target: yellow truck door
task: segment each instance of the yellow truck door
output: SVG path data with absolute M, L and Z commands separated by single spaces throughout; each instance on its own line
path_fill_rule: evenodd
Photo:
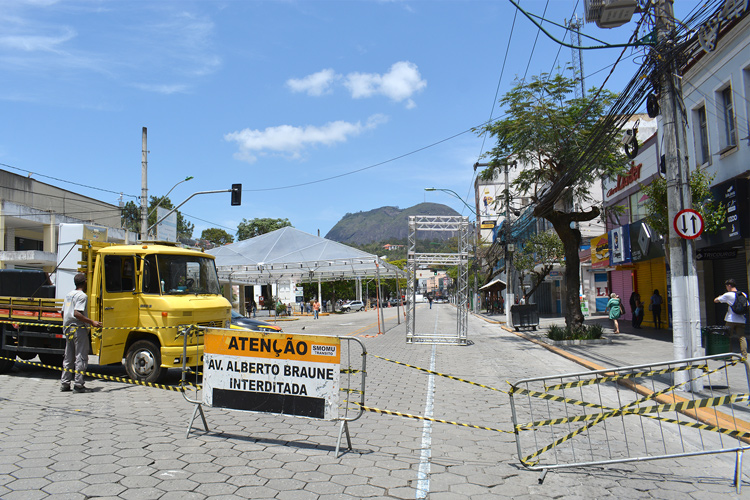
M 131 255 L 103 255 L 102 261 L 98 262 L 103 272 L 101 294 L 101 321 L 103 325 L 102 336 L 98 354 L 101 364 L 120 363 L 124 355 L 124 349 L 129 333 L 138 327 L 138 306 L 139 296 L 136 292 L 135 256 Z

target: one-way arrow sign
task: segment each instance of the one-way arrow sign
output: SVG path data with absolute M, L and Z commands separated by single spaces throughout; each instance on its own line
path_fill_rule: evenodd
M 675 217 L 673 223 L 674 229 L 680 237 L 687 239 L 695 239 L 702 234 L 704 227 L 704 222 L 700 214 L 696 211 L 692 209 L 686 209 L 679 212 Z

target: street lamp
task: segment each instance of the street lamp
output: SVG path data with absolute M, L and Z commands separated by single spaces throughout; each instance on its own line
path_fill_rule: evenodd
M 478 293 L 477 272 L 478 265 L 477 254 L 477 248 L 479 241 L 477 231 L 474 231 L 475 240 L 474 245 L 474 279 L 473 302 L 473 308 L 475 313 L 478 313 L 477 300 Z M 424 188 L 425 191 L 441 191 L 450 194 L 461 201 L 471 212 L 475 217 L 477 224 L 479 217 L 475 207 L 471 207 L 464 199 L 453 190 L 441 188 L 433 188 Z
M 433 188 L 424 188 L 425 191 L 440 191 L 448 193 L 463 202 L 466 207 L 476 216 L 476 208 L 471 206 L 459 195 L 455 191 L 448 189 L 441 188 L 437 188 L 431 187 Z
M 147 219 L 150 218 L 153 214 L 158 208 L 161 202 L 168 197 L 168 196 L 177 186 L 194 178 L 193 176 L 187 176 L 186 178 L 176 183 L 167 193 L 167 194 L 160 198 L 157 202 L 154 208 L 148 215 Z

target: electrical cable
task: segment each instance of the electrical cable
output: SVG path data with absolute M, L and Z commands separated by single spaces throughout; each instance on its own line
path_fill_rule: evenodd
M 50 179 L 90 189 L 131 197 L 138 199 L 141 196 L 130 195 L 132 194 L 126 194 L 116 191 L 109 190 L 97 187 L 75 182 L 31 171 L 12 166 L 4 163 L 0 163 L 0 166 L 12 169 L 23 172 L 27 172 L 29 179 L 33 175 Z

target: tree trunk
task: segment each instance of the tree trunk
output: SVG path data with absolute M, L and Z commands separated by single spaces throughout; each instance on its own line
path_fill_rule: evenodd
M 583 326 L 584 318 L 581 309 L 579 292 L 580 284 L 579 270 L 580 266 L 580 260 L 578 252 L 581 244 L 581 232 L 576 228 L 571 228 L 571 223 L 584 220 L 591 220 L 599 215 L 598 209 L 593 209 L 589 212 L 574 212 L 568 213 L 556 211 L 549 212 L 543 215 L 553 226 L 564 246 L 565 262 L 565 269 L 564 274 L 566 283 L 564 301 L 566 326 L 573 329 Z

